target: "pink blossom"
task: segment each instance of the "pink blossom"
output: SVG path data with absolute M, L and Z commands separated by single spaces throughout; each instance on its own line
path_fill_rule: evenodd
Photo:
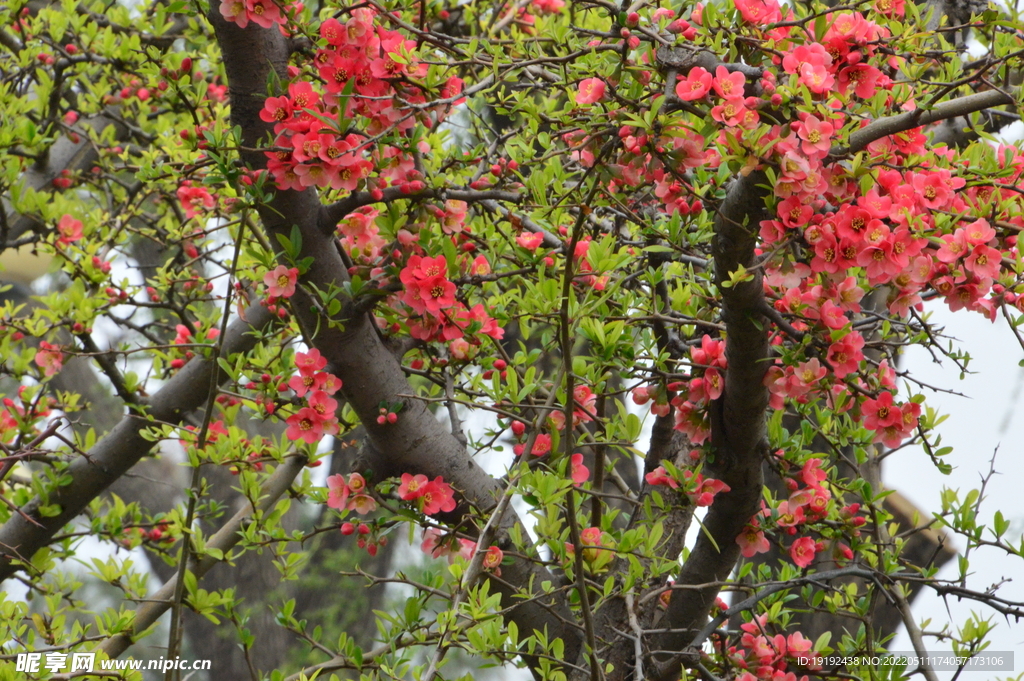
M 763 532 L 757 524 L 748 524 L 740 534 L 736 537 L 736 542 L 741 548 L 741 553 L 744 557 L 749 558 L 757 554 L 770 551 L 770 544 Z
M 678 488 L 679 484 L 675 479 L 668 474 L 664 467 L 659 466 L 644 477 L 647 483 L 654 486 L 663 485 L 667 485 L 673 489 Z
M 377 502 L 370 496 L 365 494 L 362 494 L 351 497 L 348 503 L 348 509 L 354 511 L 359 514 L 364 515 L 373 512 L 377 507 Z
M 801 477 L 805 484 L 818 490 L 827 477 L 827 473 L 821 467 L 822 460 L 818 458 L 811 458 L 806 461 L 802 467 L 801 472 Z
M 544 237 L 542 233 L 523 232 L 516 237 L 516 243 L 521 247 L 530 251 L 535 251 L 542 243 Z
M 289 268 L 283 265 L 279 265 L 275 269 L 268 272 L 264 275 L 263 281 L 268 290 L 268 296 L 275 299 L 280 298 L 290 298 L 295 292 L 298 273 L 298 268 Z
M 454 498 L 454 492 L 450 486 L 444 482 L 442 477 L 439 476 L 424 486 L 423 491 L 418 497 L 422 506 L 421 510 L 426 516 L 434 515 L 440 512 L 450 512 L 455 510 L 457 504 Z
M 840 379 L 858 370 L 860 362 L 863 358 L 864 339 L 858 332 L 852 331 L 841 339 L 830 346 L 827 356 L 828 361 L 832 367 L 835 377 Z
M 725 66 L 719 65 L 716 70 L 713 85 L 716 93 L 724 99 L 731 99 L 742 98 L 745 82 L 745 77 L 741 71 L 730 72 Z
M 413 500 L 420 497 L 425 493 L 429 480 L 425 475 L 413 475 L 406 473 L 401 476 L 401 483 L 397 493 L 399 497 L 404 500 Z
M 482 565 L 484 569 L 494 572 L 496 576 L 500 576 L 500 566 L 504 558 L 503 553 L 499 547 L 491 545 L 488 549 L 484 556 Z
M 759 26 L 779 21 L 782 17 L 780 5 L 774 0 L 734 0 L 734 4 L 739 11 L 743 19 L 748 23 Z
M 318 349 L 314 348 L 307 353 L 296 352 L 294 361 L 296 366 L 303 375 L 309 375 L 324 368 L 327 363 L 327 359 L 323 357 Z
M 324 436 L 323 419 L 316 411 L 308 407 L 304 407 L 286 420 L 288 427 L 286 431 L 286 437 L 291 441 L 302 440 L 309 443 L 318 442 Z
M 550 435 L 542 433 L 537 435 L 531 449 L 531 454 L 535 456 L 541 456 L 550 452 L 552 444 L 552 439 Z
M 331 508 L 341 510 L 346 507 L 350 490 L 343 476 L 338 474 L 327 477 L 327 486 L 329 491 L 327 505 Z
M 57 228 L 60 235 L 58 239 L 58 243 L 67 244 L 80 240 L 83 235 L 83 223 L 66 214 L 60 218 Z
M 184 210 L 186 217 L 190 219 L 196 217 L 205 210 L 212 208 L 216 205 L 216 201 L 205 187 L 198 187 L 184 184 L 177 189 L 177 196 Z
M 580 486 L 589 479 L 590 473 L 589 469 L 583 464 L 583 454 L 579 453 L 574 453 L 570 459 L 571 477 L 575 485 Z
M 799 567 L 804 568 L 808 567 L 813 561 L 817 550 L 815 541 L 809 537 L 802 537 L 794 542 L 790 547 L 790 556 L 793 563 Z
M 579 89 L 576 95 L 575 100 L 578 105 L 588 104 L 592 104 L 599 101 L 604 98 L 606 87 L 606 83 L 599 78 L 589 78 L 582 80 L 579 84 Z
M 46 341 L 40 341 L 40 347 L 35 356 L 35 361 L 38 366 L 43 369 L 45 376 L 51 376 L 62 370 L 63 360 L 63 354 L 59 346 L 50 343 Z
M 687 492 L 687 496 L 694 505 L 700 507 L 705 507 L 711 505 L 716 494 L 730 491 L 730 487 L 725 483 L 719 480 L 710 478 L 703 478 L 701 474 L 692 475 L 689 470 L 685 473 L 689 483 L 692 476 L 692 488 Z
M 701 67 L 693 67 L 685 78 L 679 81 L 676 86 L 676 94 L 681 100 L 688 101 L 692 101 L 704 98 L 711 88 L 713 83 L 713 77 L 708 71 Z

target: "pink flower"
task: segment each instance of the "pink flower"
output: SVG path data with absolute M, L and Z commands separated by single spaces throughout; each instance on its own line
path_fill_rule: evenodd
M 60 218 L 57 228 L 60 235 L 58 239 L 58 243 L 67 244 L 77 241 L 83 237 L 83 223 L 73 218 L 70 215 L 66 214 Z
M 318 349 L 314 348 L 307 353 L 297 352 L 295 355 L 295 364 L 302 375 L 309 375 L 324 368 L 327 363 L 327 359 L 323 357 Z
M 678 488 L 679 484 L 675 479 L 668 474 L 664 467 L 659 466 L 644 477 L 647 483 L 654 486 L 663 485 L 667 485 L 671 488 L 674 489 Z
M 428 314 L 440 318 L 442 309 L 452 307 L 455 303 L 455 285 L 447 279 L 447 263 L 444 255 L 433 258 L 414 255 L 409 260 L 407 265 L 400 274 L 400 278 L 405 287 L 401 300 L 419 314 Z
M 535 251 L 542 243 L 544 238 L 542 233 L 522 232 L 516 239 L 516 243 L 521 247 L 530 251 Z
M 421 501 L 422 505 L 421 511 L 427 516 L 434 515 L 440 512 L 450 512 L 455 510 L 457 504 L 454 498 L 454 492 L 450 486 L 444 482 L 442 477 L 438 476 L 433 481 L 428 483 L 424 486 L 422 494 L 418 497 Z
M 832 124 L 818 119 L 812 115 L 807 115 L 798 125 L 794 122 L 793 127 L 797 129 L 798 136 L 801 140 L 801 151 L 810 158 L 822 158 L 827 155 L 830 149 L 830 141 L 835 128 Z
M 499 547 L 491 545 L 489 548 L 483 558 L 483 569 L 493 571 L 496 576 L 500 576 L 500 566 L 503 560 L 503 553 Z
M 190 219 L 196 217 L 205 210 L 212 208 L 216 205 L 216 201 L 205 187 L 196 187 L 184 184 L 177 189 L 177 196 L 183 207 L 186 217 Z
M 583 454 L 579 453 L 572 454 L 570 463 L 571 469 L 571 477 L 575 485 L 579 486 L 588 480 L 590 475 L 590 471 L 583 463 Z
M 864 345 L 864 339 L 858 332 L 852 331 L 841 339 L 830 346 L 827 356 L 827 360 L 832 367 L 836 378 L 843 378 L 851 373 L 856 372 L 863 357 L 862 349 Z
M 730 72 L 725 66 L 719 65 L 716 70 L 714 80 L 714 89 L 723 99 L 731 99 L 742 98 L 745 82 L 745 78 L 742 72 Z
M 862 405 L 863 425 L 870 430 L 876 430 L 895 425 L 902 421 L 902 413 L 897 405 L 893 405 L 893 394 L 887 391 L 881 393 L 877 399 L 866 399 Z
M 265 274 L 263 280 L 268 289 L 268 296 L 275 299 L 280 298 L 290 298 L 295 292 L 298 273 L 298 268 L 288 268 L 283 265 L 279 266 Z
M 996 279 L 999 275 L 1002 262 L 1002 255 L 1000 251 L 985 245 L 977 245 L 964 262 L 964 266 L 978 277 Z
M 308 407 L 304 407 L 286 420 L 288 427 L 286 431 L 286 437 L 293 441 L 302 440 L 308 443 L 318 442 L 324 436 L 323 419 L 316 411 Z
M 799 82 L 807 86 L 810 91 L 819 94 L 825 93 L 833 88 L 835 84 L 835 79 L 825 65 L 814 65 L 805 63 L 800 66 L 799 73 Z
M 702 507 L 710 506 L 715 495 L 721 492 L 729 492 L 731 488 L 722 481 L 710 478 L 703 478 L 699 472 L 695 477 L 693 482 L 694 486 L 692 490 L 687 492 L 687 496 L 695 506 Z M 687 478 L 692 477 L 688 475 Z
M 801 497 L 797 500 L 807 499 L 801 504 L 794 504 L 792 500 L 782 501 L 778 507 L 778 517 L 777 524 L 781 527 L 793 527 L 805 522 L 806 518 L 802 507 L 808 503 L 813 496 L 810 492 L 804 490 Z
M 397 493 L 399 497 L 404 500 L 412 500 L 418 498 L 424 494 L 429 483 L 428 478 L 424 475 L 413 475 L 406 473 L 401 476 L 401 483 Z
M 328 495 L 328 499 L 327 503 L 328 507 L 341 510 L 346 507 L 350 491 L 344 477 L 340 473 L 327 478 Z
M 364 515 L 373 512 L 377 507 L 376 501 L 370 496 L 365 494 L 362 494 L 351 497 L 348 503 L 348 509 L 352 510 L 361 515 Z
M 246 17 L 251 21 L 264 28 L 270 28 L 277 24 L 281 24 L 285 23 L 285 18 L 275 0 L 245 0 Z
M 741 548 L 741 552 L 744 557 L 750 558 L 757 554 L 768 552 L 771 547 L 763 532 L 755 522 L 746 526 L 742 532 L 736 537 L 736 542 Z
M 491 273 L 491 267 L 489 262 L 485 256 L 479 254 L 473 261 L 469 269 L 469 273 L 474 276 L 479 275 L 486 275 Z
M 548 434 L 538 434 L 535 439 L 533 446 L 531 449 L 531 454 L 535 456 L 541 456 L 550 452 L 552 444 L 552 437 Z
M 821 484 L 827 479 L 827 474 L 825 470 L 821 469 L 821 459 L 817 458 L 811 458 L 806 461 L 802 467 L 801 472 L 801 479 L 809 486 L 815 489 L 821 489 Z
M 754 25 L 763 25 L 779 21 L 782 16 L 780 7 L 776 0 L 734 0 L 734 4 L 739 11 L 743 19 L 747 22 Z
M 40 341 L 40 347 L 35 356 L 35 361 L 39 367 L 43 369 L 45 376 L 52 376 L 61 370 L 63 363 L 63 354 L 60 347 L 45 341 Z
M 612 561 L 614 557 L 614 551 L 610 550 L 614 545 L 612 539 L 598 527 L 589 527 L 580 531 L 580 540 L 583 547 L 582 557 L 590 566 L 592 570 L 597 571 Z
M 790 547 L 790 556 L 794 564 L 802 568 L 808 567 L 813 561 L 817 550 L 816 543 L 811 537 L 802 537 L 794 542 Z
M 984 218 L 982 218 L 967 225 L 963 229 L 967 243 L 973 246 L 988 245 L 996 236 L 996 232 Z
M 579 85 L 579 89 L 576 95 L 576 103 L 579 105 L 588 104 L 592 104 L 599 101 L 604 97 L 606 89 L 606 85 L 604 81 L 599 78 L 589 78 L 581 81 Z
M 706 70 L 700 67 L 694 67 L 690 71 L 687 77 L 676 84 L 676 94 L 681 100 L 690 101 L 701 99 L 706 96 L 712 85 L 713 79 L 711 74 Z
M 719 371 L 715 368 L 710 368 L 705 370 L 703 387 L 707 393 L 708 400 L 716 400 L 721 397 L 724 390 L 724 379 Z
M 450 542 L 442 540 L 444 536 L 441 531 L 435 528 L 429 528 L 424 531 L 424 536 L 421 545 L 421 550 L 425 553 L 429 554 L 434 559 L 451 554 L 452 547 Z

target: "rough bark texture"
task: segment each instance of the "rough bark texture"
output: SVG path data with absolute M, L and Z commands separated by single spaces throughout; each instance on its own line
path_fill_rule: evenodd
M 761 272 L 755 269 L 750 280 L 728 287 L 723 286 L 740 267 L 750 270 L 753 266 L 757 231 L 765 213 L 766 179 L 762 172 L 756 171 L 735 181 L 717 212 L 713 249 L 716 281 L 722 292 L 728 366 L 723 394 L 712 406 L 712 460 L 707 467 L 708 474 L 725 482 L 731 488 L 728 493 L 717 495 L 703 523 L 704 527 L 676 582 L 691 585 L 712 583 L 726 579 L 735 567 L 740 549 L 734 540 L 758 509 L 763 485 L 761 470 L 768 392 L 762 384 L 768 357 L 767 321 L 759 313 L 764 303 Z M 689 642 L 693 632 L 703 625 L 720 589 L 716 585 L 704 588 L 674 592 L 669 604 L 667 622 L 674 631 L 657 637 L 656 650 L 682 650 Z M 662 678 L 676 678 L 679 673 L 678 663 L 664 666 Z
M 352 301 L 347 301 L 338 317 L 330 320 L 307 292 L 337 290 L 349 278 L 334 237 L 320 229 L 323 208 L 314 189 L 301 192 L 280 190 L 269 204 L 259 207 L 263 225 L 273 235 L 290 236 L 295 225 L 303 236 L 300 258 L 313 257 L 311 267 L 300 277 L 301 287 L 292 299 L 294 313 L 310 339 L 332 365 L 343 384 L 342 393 L 366 428 L 372 447 L 367 451 L 380 453 L 367 462 L 374 480 L 404 472 L 421 473 L 429 477 L 442 476 L 464 499 L 457 513 L 467 513 L 473 508 L 486 513 L 495 506 L 502 487 L 472 460 L 460 442 L 440 424 L 423 403 L 398 397 L 413 392 L 395 355 L 386 347 L 368 313 L 354 313 Z M 232 123 L 241 127 L 244 146 L 254 149 L 266 140 L 271 129 L 258 115 L 265 99 L 268 74 L 273 70 L 284 80 L 288 51 L 286 40 L 275 30 L 240 29 L 213 12 L 209 17 L 224 55 L 232 105 Z M 541 594 L 540 582 L 555 579 L 546 569 L 531 562 L 519 561 L 502 569 L 502 579 L 492 581 L 492 591 L 500 592 L 522 632 L 547 631 L 549 636 L 565 639 L 566 659 L 575 659 L 579 644 L 567 606 L 554 597 Z M 396 424 L 377 425 L 380 402 L 402 402 L 406 403 Z M 508 530 L 519 521 L 510 509 L 505 515 L 494 543 L 508 548 Z M 252 167 L 263 167 L 266 160 L 262 152 L 243 152 L 243 160 Z M 535 597 L 529 600 L 512 597 L 522 588 Z

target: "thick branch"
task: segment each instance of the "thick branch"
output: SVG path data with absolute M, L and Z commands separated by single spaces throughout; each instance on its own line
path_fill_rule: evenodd
M 154 443 L 142 437 L 142 431 L 158 422 L 177 424 L 189 412 L 201 406 L 206 396 L 212 373 L 217 370 L 219 382 L 227 378 L 213 360 L 196 358 L 187 364 L 151 398 L 146 416 L 127 415 L 85 455 L 74 460 L 65 474 L 71 477 L 71 483 L 51 491 L 47 499 L 35 498 L 21 509 L 39 525 L 34 524 L 17 515 L 11 517 L 0 529 L 0 581 L 7 579 L 17 571 L 65 525 L 81 513 L 88 504 L 150 451 Z M 253 306 L 246 311 L 246 320 L 237 319 L 228 327 L 223 346 L 223 356 L 247 352 L 256 345 L 258 335 L 251 332 L 266 326 L 273 317 L 264 307 Z M 62 512 L 52 517 L 43 517 L 38 510 L 43 504 L 60 506 Z
M 846 153 L 857 153 L 876 140 L 921 126 L 973 113 L 997 106 L 1014 104 L 1014 99 L 1000 90 L 989 90 L 943 102 L 928 110 L 918 110 L 879 119 L 850 135 L 848 148 L 836 147 L 831 150 L 831 155 L 840 156 Z
M 311 289 L 342 295 L 338 289 L 349 277 L 332 232 L 325 233 L 322 208 L 314 189 L 303 191 L 278 191 L 270 204 L 260 206 L 260 215 L 267 231 L 288 236 L 297 225 L 303 238 L 300 258 L 311 257 L 313 262 L 300 279 L 303 286 L 292 299 L 294 313 L 315 347 L 329 360 L 343 382 L 343 394 L 365 427 L 372 447 L 366 448 L 372 458 L 365 465 L 376 480 L 406 472 L 444 477 L 465 500 L 450 520 L 459 520 L 474 507 L 483 513 L 492 511 L 502 490 L 498 482 L 479 467 L 453 435 L 434 416 L 421 401 L 407 401 L 398 396 L 413 393 L 398 360 L 381 339 L 370 315 L 355 312 L 351 300 L 335 318 L 328 318 L 322 307 L 306 292 Z M 259 117 L 271 68 L 285 81 L 288 46 L 279 32 L 251 26 L 244 30 L 224 21 L 215 10 L 209 15 L 223 53 L 231 95 L 233 124 L 241 127 L 244 147 L 256 149 L 271 130 Z M 544 596 L 539 584 L 555 579 L 544 567 L 522 559 L 502 568 L 502 580 L 492 580 L 492 589 L 501 592 L 511 617 L 525 632 L 546 631 L 549 637 L 565 640 L 565 659 L 575 660 L 580 645 L 568 607 L 554 596 Z M 397 423 L 377 424 L 380 403 L 405 402 Z M 520 521 L 510 509 L 496 534 L 495 544 L 508 546 L 508 530 Z M 242 152 L 243 160 L 252 167 L 263 167 L 266 160 L 261 151 Z M 519 589 L 525 589 L 531 598 L 515 598 Z
M 750 269 L 754 263 L 754 249 L 760 221 L 765 217 L 766 177 L 758 170 L 735 181 L 718 210 L 713 248 L 716 281 L 721 291 L 726 332 L 726 354 L 728 362 L 723 395 L 711 405 L 713 457 L 707 467 L 708 473 L 729 485 L 731 491 L 717 496 L 706 517 L 696 545 L 683 567 L 677 583 L 695 585 L 721 582 L 729 576 L 739 557 L 739 548 L 735 540 L 758 509 L 762 491 L 761 456 L 765 434 L 765 415 L 769 394 L 763 383 L 769 349 L 765 318 L 760 313 L 763 303 L 762 277 L 759 270 L 750 271 L 748 280 L 727 287 L 731 274 L 742 268 Z M 669 628 L 676 630 L 695 630 L 703 625 L 719 589 L 717 585 L 701 589 L 680 591 L 673 594 L 668 610 Z M 690 641 L 683 631 L 662 635 L 655 648 L 661 650 L 679 650 Z M 666 678 L 678 676 L 678 668 L 667 671 Z

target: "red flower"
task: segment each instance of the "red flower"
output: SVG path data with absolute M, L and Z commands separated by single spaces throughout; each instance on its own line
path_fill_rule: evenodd
M 490 546 L 483 559 L 483 569 L 493 571 L 496 576 L 500 576 L 500 568 L 503 558 L 503 552 L 496 546 Z
M 806 568 L 812 563 L 817 550 L 816 543 L 811 537 L 802 537 L 794 542 L 790 547 L 790 556 L 794 564 L 802 568 Z
M 589 78 L 581 81 L 579 87 L 575 100 L 578 105 L 588 104 L 592 104 L 599 101 L 604 98 L 606 87 L 605 82 L 599 78 Z
M 77 241 L 83 237 L 83 226 L 82 222 L 73 218 L 69 214 L 64 214 L 59 221 L 57 229 L 60 235 L 58 239 L 58 243 L 67 244 Z
M 43 340 L 35 356 L 35 363 L 42 368 L 45 376 L 52 376 L 61 370 L 63 362 L 63 354 L 59 347 Z
M 401 476 L 401 483 L 397 493 L 399 497 L 404 500 L 412 500 L 421 497 L 427 491 L 427 487 L 430 483 L 425 475 L 413 475 L 406 473 Z
M 572 455 L 570 462 L 571 472 L 571 478 L 576 486 L 581 485 L 589 479 L 590 473 L 589 469 L 583 464 L 583 454 L 576 453 Z
M 177 196 L 183 207 L 186 217 L 190 219 L 197 216 L 206 209 L 212 208 L 216 205 L 216 201 L 205 187 L 196 187 L 185 184 L 179 187 L 177 191 Z
M 307 353 L 297 352 L 295 356 L 295 365 L 303 376 L 311 375 L 315 372 L 324 368 L 327 363 L 327 359 L 321 356 L 319 349 L 313 348 Z
M 304 407 L 286 420 L 288 427 L 286 431 L 286 437 L 291 441 L 302 440 L 309 443 L 318 442 L 324 436 L 323 420 L 319 413 L 312 408 Z
M 426 515 L 434 515 L 440 512 L 450 512 L 455 510 L 457 504 L 454 498 L 454 493 L 452 489 L 448 484 L 444 482 L 442 477 L 438 476 L 433 481 L 426 484 L 420 497 L 422 505 L 421 511 Z
M 706 70 L 700 67 L 694 67 L 690 71 L 686 78 L 678 82 L 676 86 L 676 93 L 679 98 L 685 101 L 692 101 L 704 98 L 712 86 L 713 79 L 711 74 Z

